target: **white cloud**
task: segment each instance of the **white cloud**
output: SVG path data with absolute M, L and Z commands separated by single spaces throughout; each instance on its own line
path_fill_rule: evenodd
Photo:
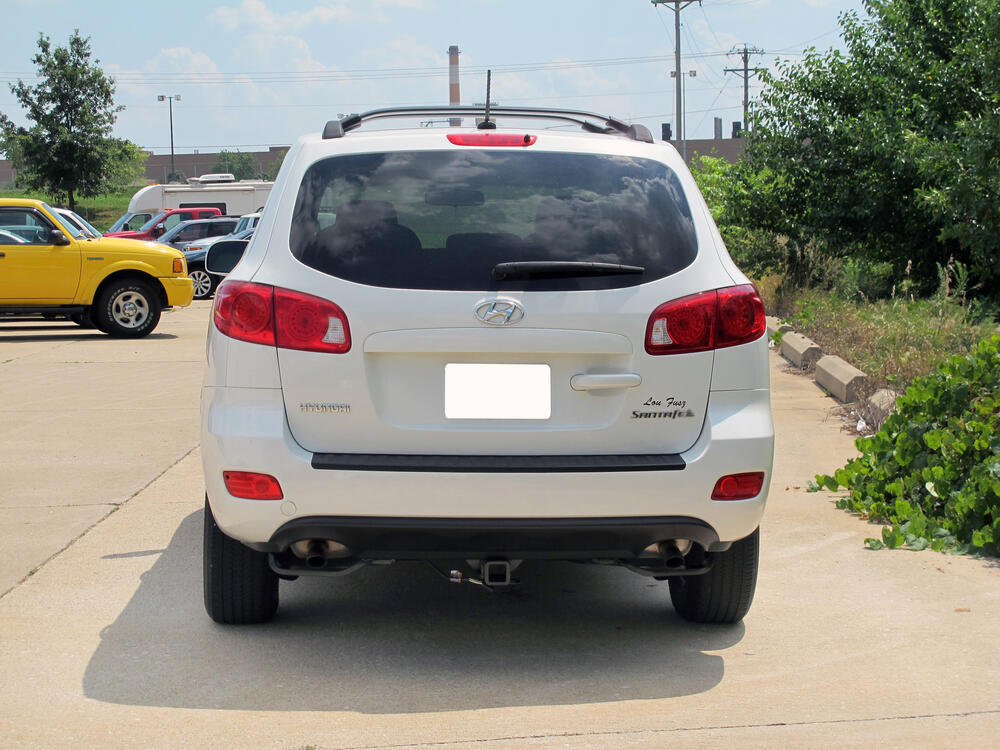
M 205 53 L 197 52 L 185 47 L 164 48 L 147 63 L 147 72 L 154 73 L 183 73 L 197 76 L 219 74 L 219 69 L 215 62 Z
M 426 68 L 440 66 L 443 74 L 447 74 L 447 55 L 445 49 L 437 50 L 426 44 L 420 43 L 414 35 L 400 35 L 380 46 L 366 49 L 362 56 L 366 63 L 378 68 L 390 69 L 395 68 Z
M 231 51 L 230 60 L 238 66 L 248 70 L 259 68 L 266 70 L 310 71 L 326 70 L 326 66 L 314 59 L 308 43 L 300 37 L 287 34 L 272 34 L 256 31 L 245 33 L 239 45 L 234 45 Z
M 376 8 L 398 8 L 412 10 L 430 10 L 432 6 L 431 0 L 373 0 L 372 6 Z
M 244 0 L 238 7 L 226 6 L 218 7 L 210 13 L 209 20 L 218 23 L 228 30 L 233 31 L 248 28 L 274 33 L 300 30 L 315 25 L 356 20 L 359 16 L 346 0 L 329 0 L 304 11 L 273 11 L 261 0 Z
M 298 31 L 319 25 L 364 21 L 369 22 L 387 23 L 392 19 L 385 11 L 397 9 L 414 10 L 426 10 L 430 8 L 429 0 L 374 0 L 369 3 L 354 3 L 350 0 L 323 0 L 307 10 L 273 10 L 262 0 L 244 0 L 237 6 L 222 6 L 215 9 L 209 14 L 209 20 L 230 31 L 252 29 L 268 33 Z

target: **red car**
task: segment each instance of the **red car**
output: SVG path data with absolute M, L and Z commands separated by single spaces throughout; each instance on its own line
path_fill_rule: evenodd
M 212 207 L 183 208 L 163 210 L 154 216 L 136 231 L 105 233 L 105 236 L 153 241 L 169 229 L 181 222 L 193 219 L 213 218 L 223 215 L 219 208 Z

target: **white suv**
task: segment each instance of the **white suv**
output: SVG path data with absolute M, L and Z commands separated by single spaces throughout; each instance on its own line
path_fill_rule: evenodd
M 204 577 L 206 611 L 219 623 L 268 621 L 277 610 L 279 581 L 303 575 L 341 575 L 364 565 L 426 560 L 452 580 L 507 587 L 520 560 L 540 558 L 616 564 L 668 583 L 676 613 L 695 622 L 738 622 L 750 607 L 757 578 L 758 532 L 771 474 L 773 443 L 764 313 L 758 293 L 730 259 L 697 187 L 677 152 L 640 126 L 570 110 L 446 108 L 380 110 L 329 122 L 324 133 L 301 138 L 285 159 L 260 225 L 242 258 L 217 291 L 202 401 L 202 451 L 206 485 Z M 486 118 L 478 127 L 354 130 L 369 119 L 404 117 Z M 496 129 L 492 114 L 511 124 L 542 118 L 581 125 L 584 133 L 534 128 Z M 208 269 L 229 272 L 233 242 L 213 246 Z

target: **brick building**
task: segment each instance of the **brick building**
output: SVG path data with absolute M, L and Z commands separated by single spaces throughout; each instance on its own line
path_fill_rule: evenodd
M 194 177 L 213 172 L 213 165 L 218 161 L 219 153 L 175 153 L 174 158 L 175 169 L 183 173 L 187 177 Z M 145 164 L 145 178 L 148 183 L 165 183 L 170 170 L 171 158 L 169 154 L 150 154 Z M 270 173 L 276 163 L 287 150 L 287 146 L 272 147 L 265 151 L 245 152 L 252 155 L 258 174 Z M 12 187 L 15 174 L 10 161 L 0 159 L 0 189 Z

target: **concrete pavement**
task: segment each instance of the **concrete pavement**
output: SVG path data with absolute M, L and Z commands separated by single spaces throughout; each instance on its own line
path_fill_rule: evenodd
M 65 320 L 40 323 L 0 323 L 0 499 L 0 594 L 144 487 L 198 445 L 198 402 L 209 301 L 205 301 L 163 315 L 159 326 L 148 338 L 137 341 L 113 339 L 95 330 L 85 330 Z
M 666 586 L 621 570 L 562 564 L 526 565 L 518 572 L 524 586 L 506 596 L 443 582 L 427 567 L 401 564 L 340 579 L 306 579 L 282 584 L 282 602 L 276 622 L 261 627 L 227 628 L 210 623 L 201 604 L 202 483 L 197 448 L 197 392 L 208 306 L 202 303 L 163 319 L 158 340 L 125 344 L 80 334 L 0 332 L 3 384 L 3 574 L 15 565 L 13 588 L 0 598 L 0 746 L 14 748 L 187 748 L 231 746 L 259 748 L 560 747 L 896 747 L 987 746 L 1000 731 L 1000 568 L 993 562 L 922 552 L 866 551 L 862 540 L 879 529 L 832 507 L 833 494 L 804 491 L 814 473 L 832 471 L 854 452 L 852 439 L 830 413 L 834 400 L 771 356 L 778 456 L 763 530 L 761 568 L 756 601 L 742 625 L 702 628 L 683 622 L 670 609 Z M 25 562 L 18 511 L 48 513 L 53 521 L 50 545 Z M 88 502 L 62 505 L 67 485 Z M 170 403 L 151 415 L 132 400 L 163 404 Z M 82 508 L 95 515 L 76 520 Z

